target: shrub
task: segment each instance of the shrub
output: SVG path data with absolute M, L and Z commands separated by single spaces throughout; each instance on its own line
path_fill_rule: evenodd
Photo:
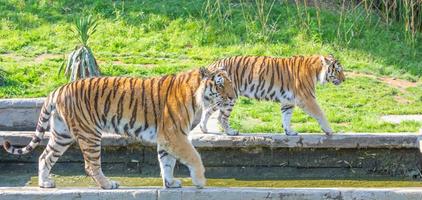
M 65 70 L 65 76 L 69 76 L 71 81 L 77 80 L 77 79 L 96 76 L 100 76 L 100 71 L 96 60 L 92 51 L 88 46 L 88 40 L 92 34 L 94 34 L 96 30 L 97 24 L 96 20 L 91 16 L 83 17 L 76 21 L 74 26 L 72 30 L 75 34 L 81 44 L 75 47 L 74 51 L 70 53 L 67 62 Z M 63 67 L 64 63 L 58 72 L 60 73 Z

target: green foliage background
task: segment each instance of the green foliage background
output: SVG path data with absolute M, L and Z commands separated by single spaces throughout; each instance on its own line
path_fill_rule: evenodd
M 333 1 L 327 6 L 298 5 L 284 1 L 241 0 L 237 1 L 219 0 L 214 1 L 204 0 L 105 1 L 95 0 L 90 1 L 10 0 L 0 0 L 0 69 L 4 71 L 3 84 L 0 88 L 0 98 L 23 97 L 38 97 L 45 96 L 55 88 L 67 82 L 66 78 L 58 75 L 58 70 L 65 57 L 78 42 L 69 30 L 75 18 L 88 15 L 92 15 L 99 19 L 96 33 L 90 39 L 90 46 L 99 62 L 102 74 L 108 76 L 128 76 L 147 77 L 175 73 L 208 64 L 217 59 L 233 55 L 261 55 L 282 56 L 322 54 L 334 54 L 342 63 L 348 72 L 371 73 L 375 78 L 367 76 L 349 77 L 342 87 L 335 87 L 330 85 L 318 87 L 317 96 L 331 123 L 336 131 L 378 132 L 417 131 L 421 124 L 416 122 L 404 122 L 400 124 L 392 124 L 380 121 L 379 117 L 384 114 L 422 114 L 422 45 L 420 32 L 410 38 L 400 22 L 385 22 L 384 18 L 375 12 L 368 12 L 363 5 L 342 5 L 341 1 Z M 236 107 L 231 120 L 233 126 L 243 132 L 282 132 L 279 107 L 276 103 L 260 102 L 242 98 Z M 321 132 L 315 121 L 297 110 L 293 118 L 295 128 L 301 132 Z M 415 82 L 417 86 L 404 89 L 389 85 L 376 78 L 382 76 L 393 77 Z

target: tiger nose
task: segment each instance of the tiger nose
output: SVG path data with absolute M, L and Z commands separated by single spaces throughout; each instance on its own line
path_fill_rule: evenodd
M 343 81 L 341 81 L 337 79 L 333 81 L 334 85 L 338 85 Z

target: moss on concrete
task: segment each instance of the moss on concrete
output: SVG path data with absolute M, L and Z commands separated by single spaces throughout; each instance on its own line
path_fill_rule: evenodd
M 422 187 L 422 181 L 417 181 L 398 179 L 378 179 L 376 178 L 371 180 L 359 179 L 347 179 L 349 180 L 336 179 L 332 180 L 308 179 L 272 180 L 251 180 L 229 179 L 207 179 L 207 187 L 265 187 L 284 188 L 307 187 Z M 54 179 L 58 187 L 96 187 L 95 183 L 90 177 L 84 176 L 61 176 L 55 175 Z M 156 186 L 162 186 L 161 178 L 131 177 L 120 177 L 122 176 L 115 177 L 111 176 L 110 178 L 119 182 L 123 187 Z M 32 186 L 37 186 L 38 181 L 38 177 L 31 177 L 27 185 Z M 181 178 L 184 186 L 191 186 L 192 184 L 190 178 Z

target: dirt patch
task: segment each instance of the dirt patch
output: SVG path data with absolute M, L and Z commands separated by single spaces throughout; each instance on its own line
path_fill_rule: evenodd
M 365 73 L 362 73 L 350 71 L 351 72 L 345 72 L 346 78 L 350 77 L 354 78 L 355 77 L 366 77 L 375 79 L 378 78 L 374 75 Z
M 352 124 L 349 122 L 340 122 L 335 124 L 338 124 L 336 125 L 343 126 L 349 126 Z
M 403 89 L 410 87 L 415 87 L 419 84 L 416 82 L 412 82 L 404 80 L 398 79 L 387 77 L 380 77 L 382 78 L 378 78 L 378 80 L 381 80 L 385 83 L 392 86 Z
M 395 96 L 394 97 L 395 101 L 400 104 L 409 104 L 412 102 L 407 99 L 401 96 L 397 95 Z
M 26 60 L 27 58 L 23 56 L 17 55 L 13 53 L 7 53 L 3 54 L 0 54 L 0 57 L 13 60 L 17 62 Z
M 346 77 L 365 77 L 373 79 L 376 79 L 388 85 L 398 89 L 400 92 L 399 94 L 394 96 L 395 101 L 400 104 L 409 104 L 413 102 L 400 95 L 407 93 L 405 89 L 408 88 L 413 87 L 417 87 L 419 83 L 417 82 L 413 82 L 405 80 L 393 78 L 394 77 L 378 77 L 374 75 L 370 74 L 361 73 L 355 72 L 346 72 Z
M 31 63 L 34 62 L 38 64 L 43 62 L 47 60 L 58 59 L 62 59 L 64 58 L 66 60 L 68 56 L 67 55 L 59 54 L 53 54 L 47 53 L 41 54 L 35 57 L 36 58 L 23 56 L 12 53 L 7 53 L 3 54 L 0 54 L 0 58 L 2 58 L 6 61 L 17 62 L 27 62 Z M 120 66 L 136 67 L 149 68 L 153 68 L 157 66 L 156 64 L 148 63 L 144 63 L 140 64 L 136 63 L 123 63 L 125 62 L 119 60 L 109 61 L 105 61 L 97 60 L 97 61 L 99 65 L 106 64 L 110 64 Z
M 41 63 L 46 60 L 55 59 L 65 58 L 64 57 L 62 54 L 52 54 L 44 53 L 46 54 L 37 55 L 39 56 L 35 57 L 34 61 L 37 63 Z
M 126 67 L 127 66 L 137 67 L 148 68 L 153 68 L 157 66 L 156 64 L 137 64 L 135 63 L 131 64 L 125 63 L 121 61 L 117 60 L 118 61 L 103 61 L 97 60 L 98 64 L 101 65 L 105 64 L 109 64 L 111 63 L 113 65 L 122 66 Z
M 46 60 L 63 58 L 65 57 L 61 54 L 47 54 L 49 53 L 39 55 L 34 58 L 30 57 L 23 56 L 12 53 L 7 53 L 5 54 L 0 54 L 0 57 L 7 59 L 12 60 L 15 62 L 30 62 L 41 63 Z
M 264 123 L 262 120 L 250 117 L 247 117 L 247 118 L 241 121 L 240 125 L 245 129 L 251 129 L 255 127 Z
M 149 68 L 153 68 L 157 66 L 158 65 L 152 64 L 125 64 L 128 65 L 138 67 Z
M 416 87 L 418 84 L 418 82 L 413 82 L 405 80 L 393 78 L 391 77 L 378 77 L 374 75 L 370 74 L 361 73 L 355 72 L 346 72 L 346 78 L 349 77 L 366 77 L 379 80 L 380 81 L 386 84 L 394 87 L 400 89 L 405 89 L 411 87 Z
M 112 61 L 112 64 L 115 65 L 123 65 L 127 64 L 119 60 L 115 61 Z

